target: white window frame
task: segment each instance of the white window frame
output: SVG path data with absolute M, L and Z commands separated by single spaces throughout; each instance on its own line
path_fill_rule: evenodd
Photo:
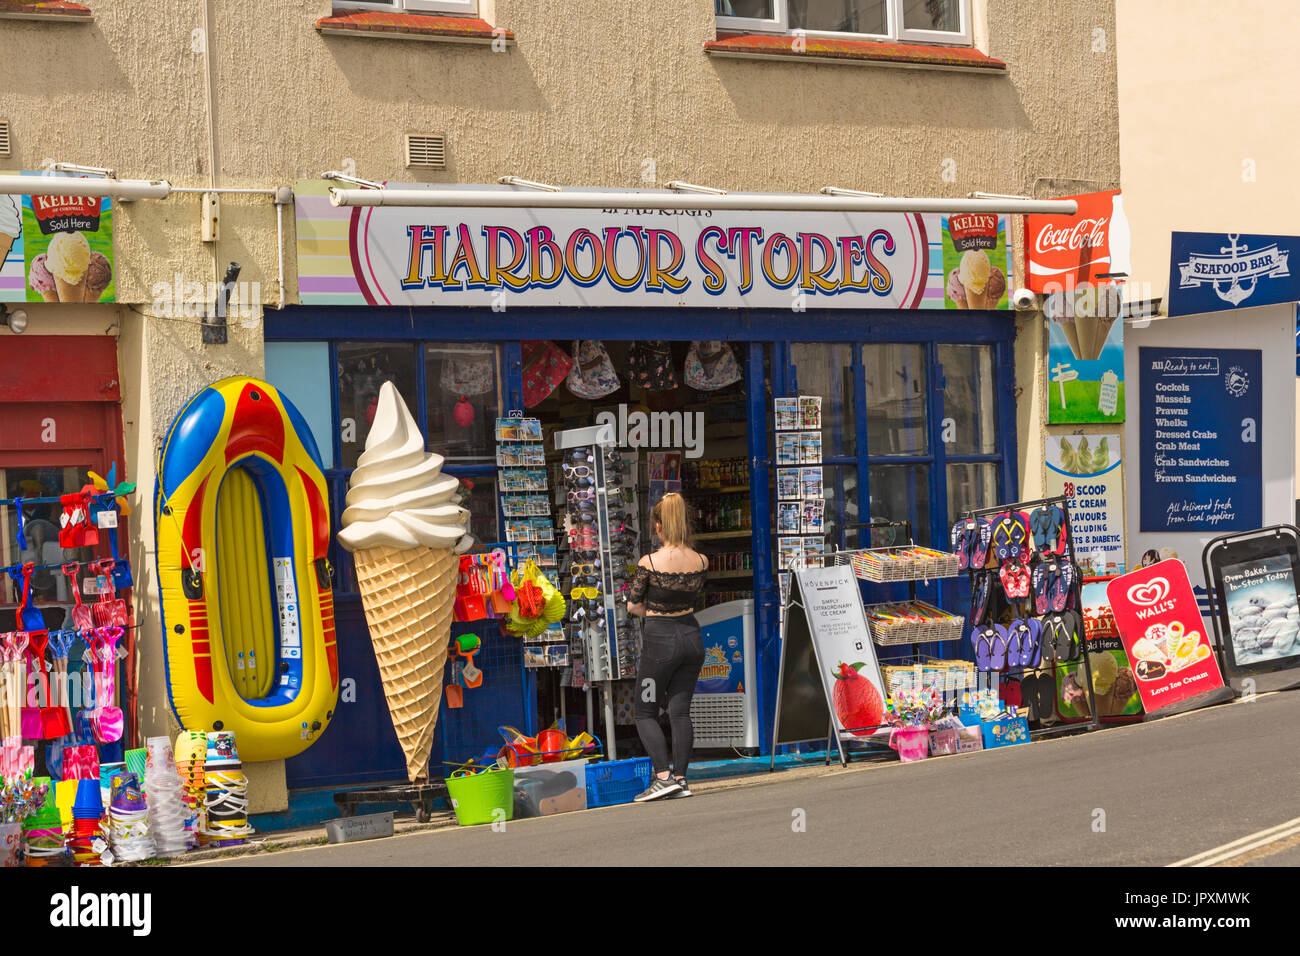
M 959 0 L 960 31 L 946 31 L 903 29 L 903 0 L 886 0 L 887 30 L 886 34 L 852 33 L 840 31 L 793 30 L 789 27 L 788 0 L 773 0 L 775 18 L 765 19 L 716 15 L 717 26 L 720 30 L 753 33 L 795 34 L 843 39 L 860 39 L 933 45 L 972 46 L 972 0 Z
M 393 0 L 393 2 L 381 2 L 369 0 L 333 0 L 333 8 L 335 12 L 348 10 L 389 12 L 394 13 L 412 12 L 421 13 L 438 13 L 463 16 L 478 16 L 478 0 Z

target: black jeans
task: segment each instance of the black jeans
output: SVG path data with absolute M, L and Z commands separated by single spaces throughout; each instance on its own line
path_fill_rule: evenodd
M 666 706 L 671 723 L 674 774 L 685 777 L 693 745 L 693 727 L 690 716 L 690 705 L 705 656 L 700 628 L 693 614 L 678 616 L 648 616 L 644 619 L 642 648 L 637 672 L 635 714 L 638 733 L 651 759 L 656 774 L 668 770 L 668 746 L 658 720 L 660 706 Z

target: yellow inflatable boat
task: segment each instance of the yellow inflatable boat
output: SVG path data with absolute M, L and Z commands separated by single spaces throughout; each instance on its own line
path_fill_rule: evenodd
M 190 731 L 233 731 L 242 760 L 278 760 L 301 753 L 323 733 L 337 704 L 339 677 L 328 549 L 330 538 L 328 498 L 318 449 L 301 414 L 272 385 L 247 377 L 230 377 L 201 390 L 180 410 L 164 442 L 155 493 L 156 554 L 165 640 L 166 675 L 170 705 L 182 727 Z

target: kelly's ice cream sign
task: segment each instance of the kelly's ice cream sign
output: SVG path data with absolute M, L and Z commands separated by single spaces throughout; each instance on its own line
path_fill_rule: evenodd
M 813 308 L 906 309 L 957 307 L 987 309 L 1006 307 L 1007 268 L 1004 218 L 976 216 L 961 239 L 963 297 L 955 307 L 945 297 L 946 249 L 954 247 L 945 216 L 915 214 L 768 213 L 697 210 L 548 210 L 473 208 L 332 207 L 322 182 L 309 181 L 296 184 L 300 300 L 305 304 L 480 305 L 502 309 L 516 305 L 765 307 L 800 311 Z
M 36 301 L 71 303 L 113 302 L 116 298 L 113 280 L 112 199 L 42 194 L 34 190 L 30 195 L 0 195 L 0 301 Z M 25 173 L 33 177 L 34 186 L 40 181 L 39 173 Z

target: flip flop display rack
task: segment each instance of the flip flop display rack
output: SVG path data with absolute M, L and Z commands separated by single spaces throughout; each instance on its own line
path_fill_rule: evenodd
M 1081 573 L 1075 558 L 1067 498 L 1063 496 L 1004 504 L 965 512 L 952 528 L 953 549 L 961 571 L 970 574 L 972 599 L 966 623 L 978 671 L 1020 680 L 1022 697 L 1030 711 L 1029 719 L 1041 725 L 1031 732 L 1035 738 L 1098 728 L 1100 724 L 1094 691 L 1094 680 L 1081 615 Z M 1057 664 L 1081 664 L 1082 681 L 1069 672 L 1061 692 L 1087 722 L 1064 722 L 1057 709 Z M 1008 609 L 1013 620 L 1000 623 Z

